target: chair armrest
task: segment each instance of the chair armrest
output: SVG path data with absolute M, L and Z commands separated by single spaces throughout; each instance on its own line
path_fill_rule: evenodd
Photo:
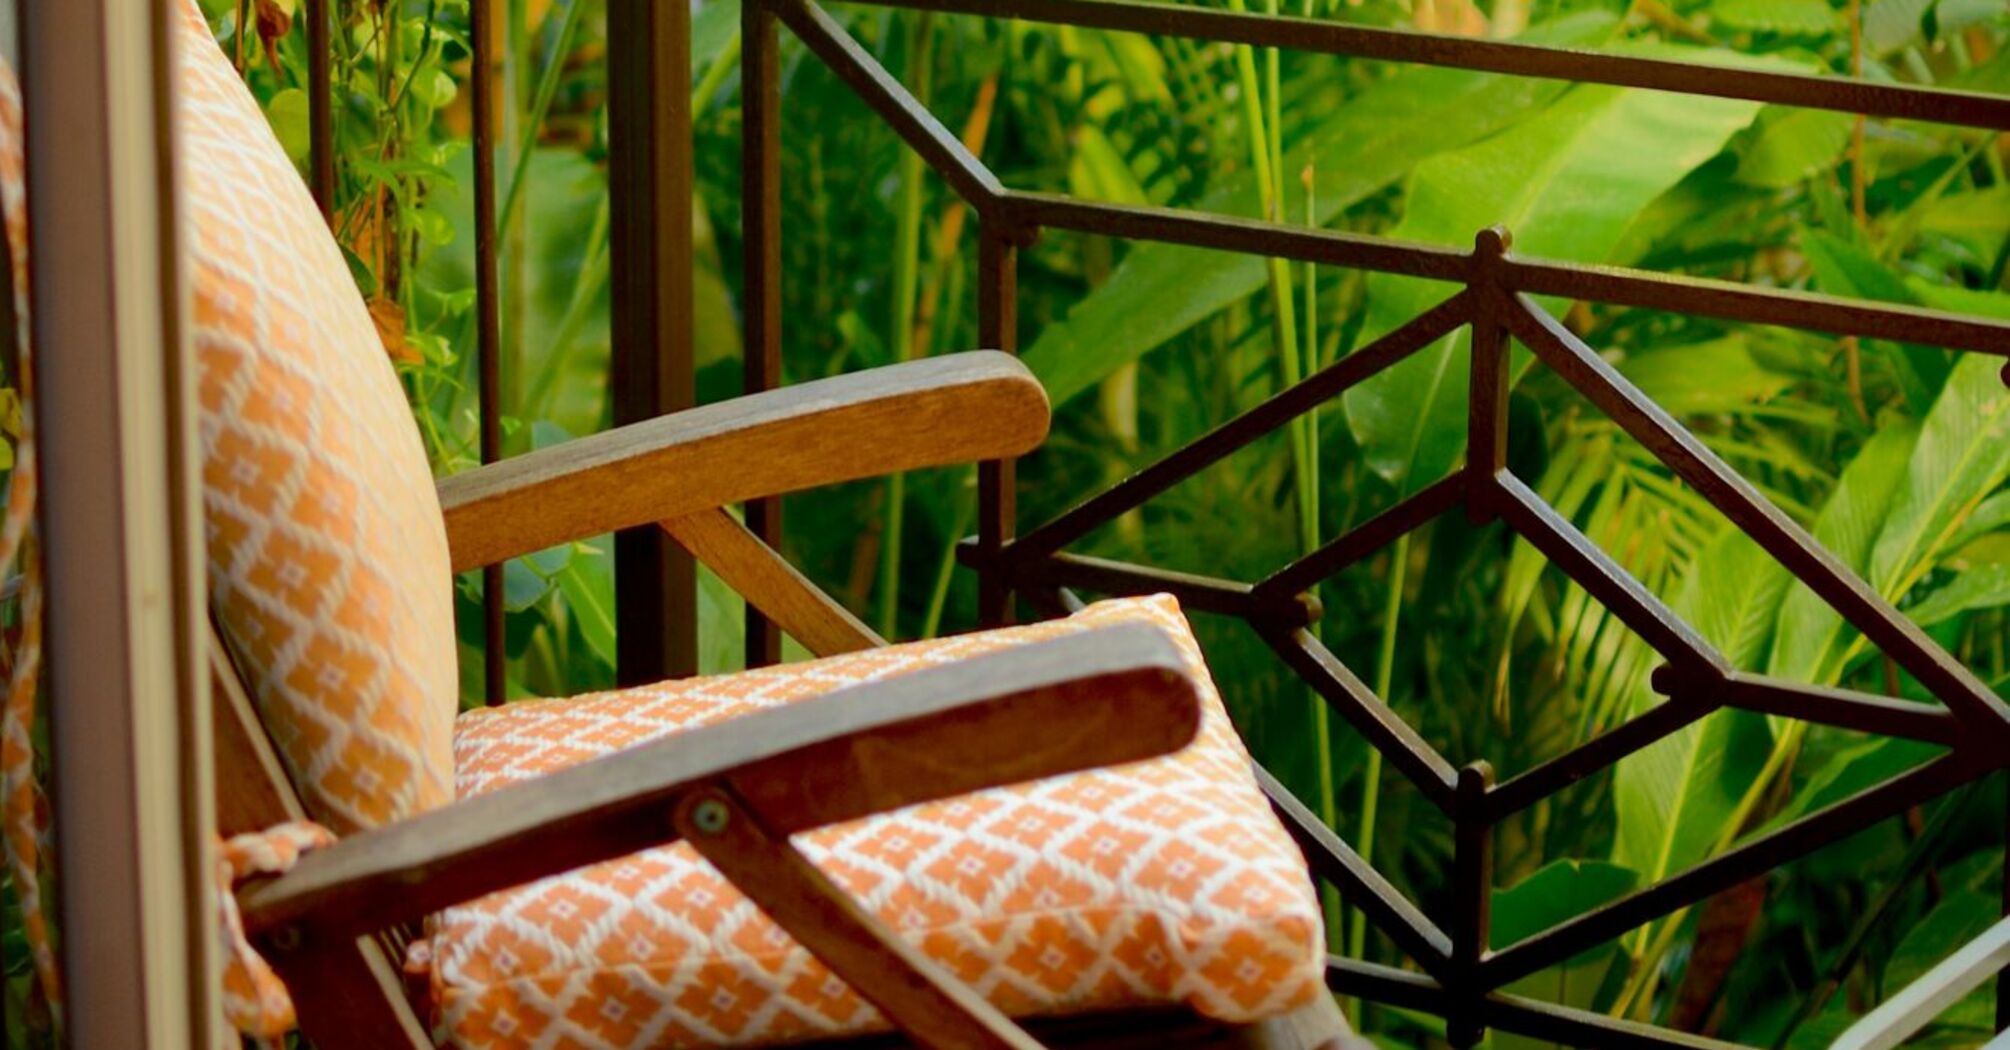
M 676 840 L 673 818 L 679 799 L 691 792 L 725 786 L 755 810 L 769 829 L 781 835 L 975 790 L 1156 757 L 1186 745 L 1199 728 L 1199 690 L 1172 641 L 1156 628 L 1128 624 L 1020 647 L 846 689 L 820 699 L 768 710 L 624 751 L 353 836 L 305 856 L 291 873 L 241 890 L 238 901 L 248 933 L 289 928 L 286 944 L 331 943 L 423 917 L 459 901 Z
M 810 487 L 928 467 L 1012 457 L 1035 449 L 1047 432 L 1050 405 L 1037 380 L 1016 359 L 995 351 L 976 351 L 899 364 L 759 393 L 618 428 L 444 478 L 439 485 L 454 571 L 476 568 L 572 540 Z

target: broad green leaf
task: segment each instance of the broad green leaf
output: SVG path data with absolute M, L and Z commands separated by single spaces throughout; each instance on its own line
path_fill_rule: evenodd
M 1826 0 L 1718 0 L 1709 10 L 1714 24 L 1736 28 L 1789 34 L 1818 35 L 1833 31 L 1838 25 L 1837 13 Z
M 1794 185 L 1813 175 L 1832 170 L 1838 157 L 1848 142 L 1856 118 L 1849 114 L 1800 108 L 1770 107 L 1760 116 L 1757 136 L 1744 152 L 1736 174 L 1738 181 L 1771 189 Z
M 1079 128 L 1075 140 L 1075 152 L 1069 168 L 1070 191 L 1077 197 L 1135 205 L 1152 203 L 1148 194 L 1126 162 L 1122 154 L 1099 128 L 1092 125 Z
M 2010 477 L 2010 394 L 2001 381 L 1999 360 L 1979 354 L 1968 354 L 1958 361 L 1930 415 L 1924 420 L 1904 482 L 1869 560 L 1869 579 L 1881 594 L 1894 599 L 1907 590 L 1925 568 L 1928 560 L 1947 542 L 1969 514 Z
M 745 602 L 740 595 L 708 568 L 701 565 L 698 572 L 699 670 L 701 674 L 719 674 L 741 670 L 744 666 L 744 646 Z M 785 646 L 785 659 L 801 659 L 801 655 L 790 656 Z
M 580 544 L 567 568 L 558 575 L 556 581 L 572 619 L 578 625 L 582 637 L 597 658 L 608 667 L 615 666 L 617 653 L 612 561 L 609 545 L 604 539 L 591 546 Z
M 1495 950 L 1629 893 L 1641 883 L 1637 872 L 1610 863 L 1568 859 L 1552 862 L 1511 887 L 1493 891 L 1490 944 Z M 1510 983 L 1505 991 L 1580 1009 L 1592 1009 L 1595 997 L 1619 953 L 1619 946 L 1605 943 L 1564 963 Z M 1495 1032 L 1491 1043 L 1496 1050 L 1533 1050 L 1555 1044 L 1505 1032 Z
M 1806 782 L 1796 787 L 1790 800 L 1765 823 L 1764 830 L 1772 829 L 1832 805 L 1873 786 L 1882 784 L 1946 752 L 1944 748 L 1924 742 L 1893 737 L 1864 737 L 1825 728 L 1806 737 L 1805 749 L 1796 762 L 1812 771 Z
M 1962 524 L 1956 535 L 1947 546 L 1949 550 L 1958 550 L 1987 533 L 1991 532 L 2010 524 L 2010 491 L 2003 491 L 1982 501 Z
M 1843 472 L 1814 524 L 1814 538 L 1847 566 L 1867 578 L 1872 551 L 1892 509 L 1920 434 L 1918 425 L 1908 421 L 1891 424 L 1875 433 Z M 1840 671 L 1839 644 L 1847 632 L 1842 616 L 1804 584 L 1795 583 L 1780 607 L 1777 628 L 1778 641 L 1767 671 L 1797 681 L 1827 683 Z
M 1926 13 L 1936 0 L 1876 0 L 1866 6 L 1863 15 L 1863 41 L 1873 53 L 1881 55 L 1897 49 L 1916 40 L 1921 34 Z
M 2010 564 L 1991 563 L 1972 566 L 1959 574 L 1906 611 L 1921 626 L 1930 626 L 1969 610 L 1994 607 L 2010 604 Z
M 2002 0 L 1936 0 L 1922 19 L 1922 26 L 1928 42 L 1937 44 L 1945 41 L 1949 35 L 1977 25 L 2000 19 L 2006 11 Z
M 1565 859 L 1552 862 L 1511 886 L 1493 891 L 1489 946 L 1496 951 L 1629 893 L 1641 884 L 1640 873 L 1620 865 L 1600 861 Z
M 1887 997 L 1895 995 L 2000 919 L 2000 903 L 1994 896 L 1968 890 L 1948 894 L 1922 920 L 1912 925 L 1892 952 L 1884 970 L 1882 987 Z M 1994 982 L 1987 982 L 1941 1013 L 1937 1019 L 1939 1023 L 1973 1025 L 1985 1031 L 1993 1028 Z
M 265 106 L 265 115 L 275 135 L 288 157 L 296 164 L 305 164 L 311 151 L 308 98 L 301 89 L 289 88 L 276 93 Z
M 1620 762 L 1614 770 L 1614 802 L 1618 821 L 1612 859 L 1654 882 L 1703 858 L 1722 834 L 1724 826 L 1763 763 L 1771 742 L 1765 718 L 1746 711 L 1717 712 Z M 1744 533 L 1728 529 L 1699 553 L 1671 605 L 1674 611 L 1719 649 L 1737 667 L 1752 667 L 1761 659 L 1789 574 Z M 1643 688 L 1636 693 L 1633 715 L 1645 710 L 1662 699 Z
M 2010 294 L 1931 283 L 1918 278 L 1909 278 L 1905 285 L 1919 301 L 1932 308 L 2010 320 Z M 2010 201 L 2005 201 L 2004 225 L 1996 230 L 1999 235 L 2010 226 Z
M 1427 157 L 1473 143 L 1527 118 L 1559 95 L 1564 87 L 1551 82 L 1447 69 L 1412 67 L 1374 84 L 1315 124 L 1287 154 L 1283 166 L 1288 173 L 1314 167 L 1317 216 L 1321 224 L 1401 177 Z M 1118 369 L 1265 285 L 1265 260 L 1251 256 L 1154 243 L 1136 244 L 1109 278 L 1061 319 L 1047 326 L 1023 355 L 1057 405 L 1081 393 Z M 1608 36 L 1614 23 L 1608 15 L 1586 12 L 1531 30 L 1524 39 L 1553 44 L 1590 44 Z M 1246 169 L 1197 202 L 1198 210 L 1225 214 L 1256 215 L 1256 187 Z M 1295 217 L 1304 215 L 1303 190 L 1296 179 L 1287 179 L 1284 212 Z
M 1793 385 L 1794 377 L 1770 370 L 1753 357 L 1745 337 L 1735 335 L 1700 343 L 1658 347 L 1637 353 L 1630 353 L 1617 364 L 1620 371 L 1657 404 L 1677 417 L 1738 412 L 1779 395 Z
M 2010 230 L 2010 185 L 1999 185 L 1980 190 L 1942 196 L 1928 207 L 1920 223 L 1921 230 L 1959 236 L 1970 236 L 1988 239 L 1992 244 L 2000 241 L 2006 230 Z
M 1636 215 L 1693 169 L 1721 152 L 1729 138 L 1753 120 L 1759 105 L 1736 100 L 1684 98 L 1656 92 L 1589 85 L 1576 87 L 1542 114 L 1480 144 L 1437 156 L 1419 165 L 1409 182 L 1404 218 L 1391 233 L 1402 240 L 1469 245 L 1476 231 L 1497 223 L 1509 227 L 1519 254 L 1593 262 L 1606 260 Z M 1442 475 L 1456 459 L 1463 442 L 1467 387 L 1464 329 L 1346 393 L 1344 400 L 1348 420 L 1371 468 L 1405 489 L 1416 489 Z M 1444 283 L 1374 273 L 1366 280 L 1368 305 L 1361 343 L 1378 338 L 1427 309 L 1455 290 Z M 1661 47 L 1655 54 L 1696 58 L 1709 53 Z
M 694 76 L 702 76 L 707 66 L 739 36 L 741 20 L 741 0 L 706 0 L 702 5 L 694 10 L 691 19 L 691 39 L 692 67 Z
M 539 602 L 552 589 L 551 581 L 541 574 L 525 559 L 518 558 L 507 562 L 504 567 L 504 604 L 507 611 L 512 613 L 524 611 Z

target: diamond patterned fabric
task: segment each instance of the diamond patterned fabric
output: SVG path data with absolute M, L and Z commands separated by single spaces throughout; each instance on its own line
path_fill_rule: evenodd
M 198 362 L 211 604 L 267 726 L 314 818 L 341 834 L 395 820 L 451 800 L 452 719 L 458 703 L 450 572 L 443 520 L 415 422 L 346 263 L 294 166 L 214 39 L 194 0 L 178 0 L 180 144 L 193 301 L 192 326 Z
M 797 835 L 794 843 L 836 883 L 954 974 L 1015 1017 L 1183 1002 L 1210 1018 L 1239 1023 L 1285 1013 L 1323 994 L 1323 923 L 1302 857 L 1260 794 L 1244 751 L 1210 682 L 1203 691 L 1204 724 L 1194 745 L 1168 758 L 985 792 Z M 882 1030 L 881 1017 L 684 845 L 656 849 L 499 893 L 442 913 L 433 926 L 434 984 L 446 1040 L 457 1047 L 676 1047 L 761 1045 Z M 771 669 L 470 712 L 459 719 L 455 742 L 459 791 L 469 797 L 649 741 L 774 706 L 812 700 L 836 689 L 1096 627 L 1145 621 L 1175 636 L 1196 679 L 1208 683 L 1200 653 L 1174 599 L 1161 596 L 1100 603 L 1066 620 L 875 650 Z

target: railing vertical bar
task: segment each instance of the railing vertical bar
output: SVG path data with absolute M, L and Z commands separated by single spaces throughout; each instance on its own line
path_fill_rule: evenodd
M 493 463 L 501 457 L 500 353 L 500 312 L 497 259 L 495 152 L 494 0 L 474 0 L 470 10 L 473 171 L 474 185 L 479 448 L 482 463 Z M 484 691 L 487 704 L 498 705 L 506 699 L 506 661 L 502 565 L 492 565 L 483 569 Z
M 1455 1003 L 1466 1005 L 1448 1017 L 1447 1038 L 1456 1047 L 1476 1046 L 1486 1034 L 1477 1005 L 1481 995 L 1478 970 L 1488 948 L 1493 871 L 1493 826 L 1487 812 L 1487 796 L 1495 779 L 1490 765 L 1482 761 L 1463 766 L 1458 773 L 1452 810 L 1455 832 L 1452 914 L 1453 964 L 1449 970 L 1456 982 L 1449 988 Z
M 748 0 L 743 4 L 741 69 L 743 104 L 742 171 L 744 260 L 743 265 L 744 393 L 776 388 L 781 382 L 781 322 L 780 83 L 777 18 L 763 0 Z M 780 633 L 774 624 L 750 604 L 746 610 L 745 649 L 748 667 L 771 665 L 780 661 Z M 778 497 L 749 502 L 744 509 L 746 526 L 764 543 L 778 551 L 782 545 L 782 503 Z
M 1476 523 L 1491 522 L 1498 492 L 1494 477 L 1505 469 L 1509 398 L 1507 334 L 1501 318 L 1504 292 L 1501 282 L 1501 263 L 1510 244 L 1508 232 L 1498 226 L 1481 231 L 1475 238 L 1475 307 L 1471 326 L 1466 513 Z
M 693 168 L 691 154 L 690 12 L 688 4 L 653 0 L 610 0 L 607 7 L 612 303 L 610 380 L 613 422 L 618 426 L 654 418 L 695 405 L 692 251 Z M 650 525 L 620 532 L 615 537 L 617 646 L 617 680 L 627 686 L 697 673 L 696 564 L 661 528 Z
M 332 218 L 335 199 L 334 137 L 332 107 L 333 85 L 333 43 L 330 0 L 307 0 L 304 7 L 307 24 L 307 44 L 309 63 L 308 86 L 310 141 L 310 188 L 325 220 Z M 240 26 L 239 35 L 246 31 Z
M 1016 532 L 1016 464 L 1010 459 L 979 464 L 979 619 L 986 626 L 1003 625 L 1012 621 L 1012 590 L 999 554 Z M 979 341 L 984 347 L 1017 354 L 1017 246 L 995 216 L 989 215 L 980 223 L 978 268 Z

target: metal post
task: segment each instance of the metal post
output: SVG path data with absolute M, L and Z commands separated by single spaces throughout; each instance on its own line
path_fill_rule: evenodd
M 492 463 L 501 458 L 500 323 L 497 210 L 495 170 L 496 90 L 494 64 L 495 19 L 494 0 L 474 0 L 470 10 L 472 59 L 473 160 L 476 287 L 479 448 L 482 463 Z M 503 565 L 493 565 L 483 568 L 484 699 L 492 706 L 505 702 L 507 686 Z
M 1455 1047 L 1475 1047 L 1485 1036 L 1485 1026 L 1479 1021 L 1481 988 L 1479 967 L 1488 949 L 1493 872 L 1493 825 L 1486 812 L 1486 796 L 1495 778 L 1489 764 L 1481 760 L 1460 768 L 1452 810 L 1455 827 L 1455 840 L 1452 930 L 1453 958 L 1450 973 L 1454 977 L 1447 1015 L 1447 1038 Z
M 1013 460 L 999 460 L 979 464 L 979 621 L 987 626 L 1003 625 L 1012 621 L 1011 584 L 1004 576 L 1005 567 L 998 554 L 1016 532 L 1016 468 Z M 979 339 L 984 347 L 1017 354 L 1017 246 L 1013 239 L 1017 231 L 1001 229 L 995 216 L 986 216 L 980 224 L 978 261 Z
M 612 297 L 613 301 L 611 382 L 615 425 L 634 423 L 696 404 L 692 313 L 692 175 L 688 4 L 643 0 L 610 0 L 608 11 Z M 637 684 L 694 674 L 697 669 L 696 569 L 693 560 L 658 527 L 646 526 L 618 534 L 615 543 L 619 682 Z
M 743 110 L 742 173 L 743 244 L 744 393 L 774 389 L 781 383 L 780 126 L 780 84 L 777 19 L 761 0 L 745 0 L 742 9 L 742 50 L 741 65 Z M 750 605 L 746 611 L 745 648 L 747 667 L 766 666 L 780 661 L 780 635 L 775 625 Z M 778 550 L 781 545 L 782 505 L 778 497 L 749 502 L 745 507 L 746 526 L 765 543 Z

